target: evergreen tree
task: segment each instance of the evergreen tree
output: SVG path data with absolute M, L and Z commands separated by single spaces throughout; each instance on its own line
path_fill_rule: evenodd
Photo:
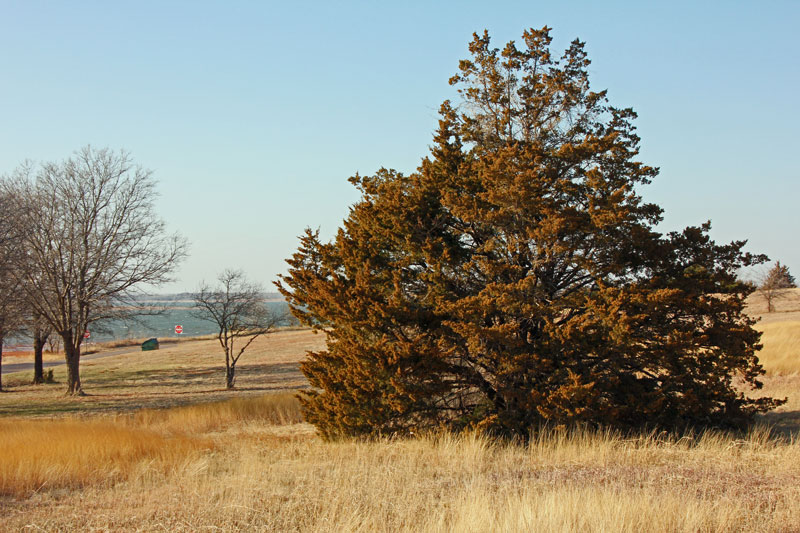
M 476 35 L 468 48 L 473 58 L 459 62 L 459 74 L 451 78 L 463 99 L 457 107 L 445 101 L 431 153 L 411 176 L 384 168 L 374 175 L 350 178 L 362 195 L 332 242 L 322 243 L 317 232 L 306 231 L 279 287 L 299 320 L 326 333 L 328 349 L 311 353 L 302 368 L 315 390 L 303 396 L 305 415 L 326 436 L 401 433 L 439 427 L 486 429 L 500 434 L 525 436 L 539 426 L 586 423 L 624 428 L 643 426 L 679 427 L 698 424 L 737 425 L 781 402 L 768 398 L 749 399 L 732 385 L 735 376 L 756 389 L 763 371 L 755 354 L 760 336 L 742 309 L 751 286 L 736 279 L 736 269 L 766 260 L 743 252 L 744 240 L 720 246 L 708 238 L 709 223 L 664 236 L 654 231 L 663 211 L 639 197 L 636 189 L 657 175 L 657 169 L 637 162 L 639 140 L 633 125 L 634 111 L 609 105 L 605 91 L 590 90 L 583 42 L 573 41 L 559 60 L 550 55 L 550 28 L 525 31 L 520 48 L 512 41 L 502 51 L 491 47 L 488 34 Z

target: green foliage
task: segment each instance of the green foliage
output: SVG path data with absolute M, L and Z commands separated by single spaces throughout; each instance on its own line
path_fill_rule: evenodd
M 583 43 L 575 40 L 558 61 L 551 56 L 549 28 L 524 32 L 521 48 L 510 42 L 502 51 L 490 47 L 488 34 L 476 35 L 469 48 L 473 58 L 459 62 L 459 74 L 452 78 L 463 100 L 457 107 L 445 101 L 431 153 L 411 176 L 383 168 L 376 175 L 350 178 L 363 195 L 332 242 L 321 242 L 317 232 L 306 231 L 279 287 L 298 319 L 327 333 L 327 350 L 311 353 L 302 368 L 315 389 L 302 399 L 306 416 L 325 436 L 404 433 L 438 427 L 483 429 L 502 434 L 524 436 L 541 425 L 597 424 L 628 428 L 644 425 L 674 427 L 700 424 L 737 425 L 781 402 L 769 398 L 749 399 L 733 387 L 734 376 L 757 389 L 762 369 L 755 354 L 760 336 L 743 312 L 743 301 L 753 288 L 735 278 L 736 269 L 766 260 L 742 252 L 744 241 L 719 246 L 708 238 L 709 223 L 664 236 L 654 231 L 662 209 L 643 201 L 635 189 L 657 175 L 657 169 L 636 161 L 639 139 L 632 124 L 635 112 L 609 105 L 605 92 L 590 91 Z

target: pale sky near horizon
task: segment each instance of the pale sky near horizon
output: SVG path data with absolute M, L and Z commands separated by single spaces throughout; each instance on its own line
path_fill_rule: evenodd
M 498 48 L 530 27 L 552 26 L 553 50 L 559 53 L 576 37 L 587 42 L 592 88 L 609 90 L 611 104 L 637 110 L 642 162 L 662 168 L 660 176 L 641 195 L 665 208 L 664 232 L 712 220 L 712 237 L 722 242 L 747 238 L 749 251 L 768 254 L 800 277 L 800 172 L 796 163 L 800 58 L 797 36 L 800 2 L 436 2 L 98 2 L 0 1 L 0 174 L 9 173 L 24 160 L 62 160 L 84 145 L 128 150 L 136 162 L 153 170 L 161 191 L 156 208 L 169 227 L 190 239 L 191 255 L 178 269 L 176 282 L 158 289 L 162 292 L 189 291 L 227 266 L 242 269 L 269 289 L 305 227 L 320 228 L 325 237 L 333 235 L 358 195 L 346 179 L 355 173 L 371 174 L 383 166 L 411 173 L 429 149 L 440 103 L 455 94 L 447 82 L 466 53 L 472 32 L 488 29 Z

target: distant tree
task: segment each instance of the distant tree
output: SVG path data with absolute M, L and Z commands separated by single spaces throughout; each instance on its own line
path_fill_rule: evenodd
M 19 295 L 18 288 L 13 277 L 0 271 L 0 391 L 3 391 L 2 380 L 2 366 L 3 350 L 6 339 L 10 336 L 19 332 L 22 326 L 20 318 L 23 307 L 23 302 Z
M 61 343 L 60 337 L 51 334 L 48 337 L 46 343 L 46 351 L 50 353 L 56 353 L 60 351 L 60 347 Z
M 362 194 L 332 242 L 322 242 L 317 232 L 307 231 L 278 286 L 300 321 L 326 333 L 328 349 L 311 353 L 301 367 L 314 389 L 303 395 L 304 414 L 325 436 L 390 434 L 437 428 L 477 428 L 524 438 L 541 425 L 562 426 L 587 423 L 628 429 L 645 425 L 672 428 L 698 424 L 739 425 L 782 402 L 769 398 L 749 398 L 734 385 L 735 378 L 756 389 L 763 370 L 756 355 L 760 335 L 742 309 L 752 287 L 736 278 L 737 269 L 766 260 L 743 252 L 744 241 L 719 246 L 708 237 L 709 223 L 666 235 L 654 231 L 663 210 L 639 197 L 640 188 L 658 174 L 657 170 L 636 160 L 640 142 L 633 125 L 634 111 L 609 105 L 605 91 L 590 91 L 586 53 L 582 42 L 574 40 L 558 61 L 550 52 L 550 28 L 525 31 L 521 48 L 511 41 L 501 50 L 490 46 L 489 34 L 475 35 L 454 79 L 463 100 L 456 107 L 445 101 L 431 152 L 413 175 L 382 169 L 376 175 L 351 178 Z
M 5 340 L 10 334 L 17 333 L 22 325 L 23 301 L 20 294 L 19 284 L 13 273 L 18 260 L 19 248 L 20 226 L 12 196 L 0 190 L 0 392 L 2 389 L 2 359 Z
M 7 183 L 6 189 L 16 201 L 18 215 L 25 230 L 20 241 L 25 251 L 14 271 L 29 305 L 61 337 L 67 366 L 67 394 L 82 394 L 79 366 L 84 333 L 93 322 L 136 312 L 139 303 L 132 298 L 138 286 L 165 283 L 186 253 L 186 241 L 176 234 L 167 235 L 163 222 L 154 214 L 155 184 L 151 172 L 133 163 L 128 153 L 85 147 L 63 162 L 46 163 L 37 168 L 24 164 Z
M 234 389 L 236 365 L 242 355 L 255 339 L 272 332 L 285 321 L 286 317 L 269 309 L 265 302 L 264 291 L 261 285 L 249 281 L 241 270 L 226 269 L 217 278 L 218 284 L 212 288 L 204 282 L 193 296 L 196 317 L 214 323 L 218 329 L 218 339 L 225 355 L 226 375 L 226 389 Z
M 0 273 L 0 391 L 3 391 L 2 380 L 2 364 L 3 350 L 6 339 L 10 336 L 19 332 L 21 328 L 21 324 L 19 317 L 22 310 L 22 301 L 19 297 L 16 287 L 12 279 L 7 276 Z
M 757 284 L 757 291 L 763 297 L 767 304 L 767 311 L 771 313 L 775 310 L 774 305 L 775 300 L 782 298 L 787 295 L 787 289 L 796 288 L 795 278 L 790 274 L 787 266 L 783 265 L 778 261 L 768 272 L 761 277 Z

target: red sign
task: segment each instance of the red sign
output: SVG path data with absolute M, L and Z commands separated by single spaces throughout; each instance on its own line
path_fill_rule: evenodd
M 183 329 L 182 325 L 176 325 L 174 329 L 176 334 L 182 334 L 183 330 Z
M 86 330 L 84 334 L 84 339 L 89 339 L 91 335 L 89 330 Z

